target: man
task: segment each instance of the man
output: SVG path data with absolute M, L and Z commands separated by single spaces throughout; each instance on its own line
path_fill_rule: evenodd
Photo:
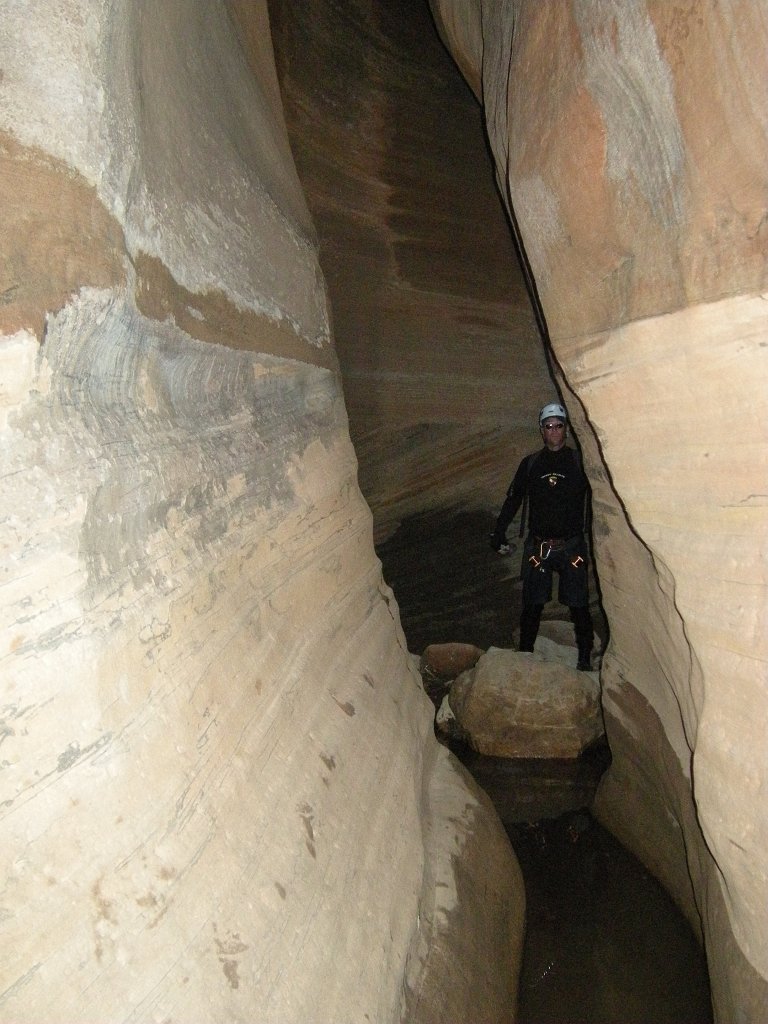
M 590 671 L 593 639 L 593 625 L 589 607 L 588 580 L 588 553 L 584 530 L 585 507 L 588 485 L 579 453 L 566 445 L 567 415 L 561 403 L 549 403 L 540 410 L 539 422 L 544 448 L 523 459 L 509 488 L 491 537 L 491 545 L 495 551 L 507 551 L 506 530 L 526 497 L 529 503 L 528 530 L 522 557 L 523 604 L 520 622 L 519 651 L 533 651 L 544 605 L 552 598 L 552 574 L 557 571 L 559 578 L 558 600 L 570 608 L 578 649 L 577 669 L 581 671 Z

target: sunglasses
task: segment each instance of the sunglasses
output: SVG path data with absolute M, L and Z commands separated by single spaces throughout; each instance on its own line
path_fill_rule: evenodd
M 555 430 L 560 430 L 564 429 L 565 425 L 564 423 L 554 423 L 550 424 L 543 424 L 542 427 L 543 429 L 548 431 Z

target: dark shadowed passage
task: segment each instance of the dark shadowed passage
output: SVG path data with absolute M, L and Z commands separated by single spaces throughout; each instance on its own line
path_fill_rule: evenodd
M 391 537 L 377 547 L 386 581 L 393 589 L 399 606 L 401 620 L 410 652 L 420 654 L 429 644 L 455 642 L 471 643 L 483 649 L 491 647 L 514 648 L 521 607 L 520 559 L 523 541 L 510 554 L 502 556 L 490 549 L 489 539 L 495 520 L 495 512 L 449 510 L 426 514 L 405 520 Z M 596 592 L 591 603 L 596 632 L 603 641 L 607 633 Z M 553 602 L 545 607 L 543 619 L 569 619 L 569 610 Z M 512 542 L 517 526 L 515 522 L 507 531 Z
M 608 746 L 602 742 L 572 761 L 529 761 L 484 757 L 454 742 L 450 747 L 492 799 L 519 859 L 526 886 L 527 924 L 519 992 L 518 1024 L 711 1024 L 712 1016 L 705 956 L 688 924 L 667 893 L 636 858 L 593 819 L 589 811 L 600 776 L 610 762 Z M 426 515 L 408 521 L 378 550 L 385 577 L 395 592 L 409 649 L 420 654 L 430 643 L 463 642 L 481 647 L 512 647 L 520 609 L 519 550 L 503 558 L 489 549 L 488 536 L 494 518 L 482 512 Z M 551 618 L 567 618 L 567 611 L 555 603 L 546 609 Z M 598 610 L 594 619 L 602 636 L 604 625 Z
M 712 1016 L 706 958 L 690 927 L 670 897 L 645 867 L 590 815 L 589 810 L 599 778 L 611 759 L 606 747 L 599 744 L 574 761 L 526 761 L 484 757 L 459 746 L 452 749 L 492 799 L 508 833 L 523 872 L 526 894 L 526 929 L 519 989 L 518 1024 L 711 1024 Z
M 481 512 L 437 512 L 412 518 L 402 523 L 395 534 L 377 548 L 386 581 L 393 589 L 399 606 L 401 620 L 410 652 L 419 654 L 431 643 L 456 642 L 472 643 L 482 648 L 513 646 L 513 631 L 520 613 L 519 554 L 502 557 L 490 550 L 488 539 L 494 521 L 492 516 Z
M 584 810 L 555 819 L 509 826 L 508 831 L 523 871 L 527 898 L 527 928 L 520 982 L 518 1024 L 710 1024 L 712 1017 L 705 957 L 690 928 L 666 892 L 642 865 Z

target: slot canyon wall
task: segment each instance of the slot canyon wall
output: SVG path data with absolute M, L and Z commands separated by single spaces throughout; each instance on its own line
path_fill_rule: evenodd
M 298 180 L 285 132 L 265 2 L 11 0 L 0 26 L 0 185 L 6 219 L 1 270 L 2 556 L 0 1018 L 14 1022 L 93 1020 L 323 1021 L 469 1018 L 510 1020 L 516 962 L 522 908 L 517 868 L 484 800 L 432 739 L 431 714 L 372 545 L 424 510 L 494 506 L 519 455 L 535 442 L 529 419 L 548 383 L 547 364 L 480 151 L 472 104 L 449 84 L 435 49 L 414 64 L 397 54 L 432 28 L 408 3 L 273 4 Z M 598 797 L 597 813 L 662 879 L 706 940 L 718 1021 L 762 1022 L 767 1004 L 766 625 L 764 608 L 766 77 L 766 13 L 762 3 L 433 1 L 439 31 L 483 107 L 501 194 L 514 208 L 548 324 L 557 373 L 593 478 L 598 565 L 612 636 L 602 675 L 613 764 Z M 326 32 L 332 17 L 347 28 L 341 45 Z M 466 135 L 445 128 L 455 114 L 466 119 Z
M 358 487 L 317 242 L 287 142 L 264 2 L 42 0 L 34 5 L 10 0 L 0 26 L 0 184 L 4 221 L 0 319 L 2 470 L 2 583 L 0 937 L 0 1018 L 8 1022 L 134 1021 L 323 1022 L 445 1019 L 448 1012 L 490 1021 L 512 1020 L 523 907 L 519 870 L 488 801 L 433 739 L 432 714 L 373 548 L 372 517 Z
M 351 434 L 360 465 L 360 486 L 373 513 L 376 544 L 388 539 L 403 521 L 437 508 L 491 508 L 500 503 L 519 459 L 538 442 L 536 411 L 554 392 L 532 309 L 495 181 L 482 126 L 482 110 L 438 38 L 427 2 L 360 0 L 337 3 L 272 0 L 270 11 L 279 78 L 291 146 L 319 238 L 320 259 L 329 288 Z
M 718 1021 L 764 1021 L 768 1012 L 768 764 L 764 757 L 768 722 L 766 590 L 766 271 L 768 21 L 765 4 L 746 2 L 560 2 L 431 0 L 441 34 L 483 105 L 501 189 L 514 208 L 547 322 L 558 373 L 588 461 L 593 484 L 597 566 L 612 636 L 601 674 L 606 724 L 614 759 L 596 800 L 599 815 L 658 875 L 704 935 Z
M 426 0 L 346 0 L 330 3 L 301 0 L 271 0 L 270 17 L 289 139 L 318 236 L 320 262 L 328 285 L 351 434 L 358 459 L 360 486 L 373 514 L 374 537 L 388 582 L 394 586 L 410 650 L 420 654 L 429 643 L 463 641 L 486 646 L 512 642 L 519 561 L 491 553 L 487 539 L 510 479 L 522 456 L 541 443 L 535 418 L 542 403 L 557 396 L 489 157 L 480 107 L 439 38 Z

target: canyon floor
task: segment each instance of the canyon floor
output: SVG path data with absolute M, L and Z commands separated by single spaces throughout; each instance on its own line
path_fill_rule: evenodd
M 454 752 L 493 800 L 521 864 L 526 885 L 527 927 L 519 992 L 518 1024 L 710 1024 L 712 1017 L 705 955 L 674 902 L 642 864 L 593 819 L 588 810 L 601 775 L 610 762 L 610 750 L 602 742 L 574 761 L 526 761 L 484 757 L 456 744 Z M 479 647 L 512 647 L 520 608 L 519 547 L 503 558 L 491 550 L 488 541 L 494 517 L 480 513 L 442 513 L 406 521 L 378 550 L 385 577 L 395 592 L 409 649 L 419 654 L 432 643 L 469 643 Z M 593 610 L 597 635 L 604 642 L 608 633 L 595 586 Z M 554 601 L 545 609 L 545 618 L 567 618 L 567 611 Z M 514 526 L 507 533 L 514 544 Z
M 488 541 L 496 519 L 490 512 L 448 512 L 421 515 L 402 522 L 396 532 L 377 548 L 385 579 L 395 593 L 409 650 L 418 655 L 432 643 L 470 643 L 485 650 L 491 647 L 513 647 L 520 613 L 521 585 L 519 578 L 522 541 L 517 538 L 518 523 L 512 523 L 507 532 L 508 540 L 517 547 L 504 557 L 492 550 Z M 603 644 L 607 637 L 607 625 L 601 610 L 596 582 L 592 573 L 592 607 L 595 631 Z M 568 610 L 554 601 L 545 607 L 543 619 L 569 619 Z

